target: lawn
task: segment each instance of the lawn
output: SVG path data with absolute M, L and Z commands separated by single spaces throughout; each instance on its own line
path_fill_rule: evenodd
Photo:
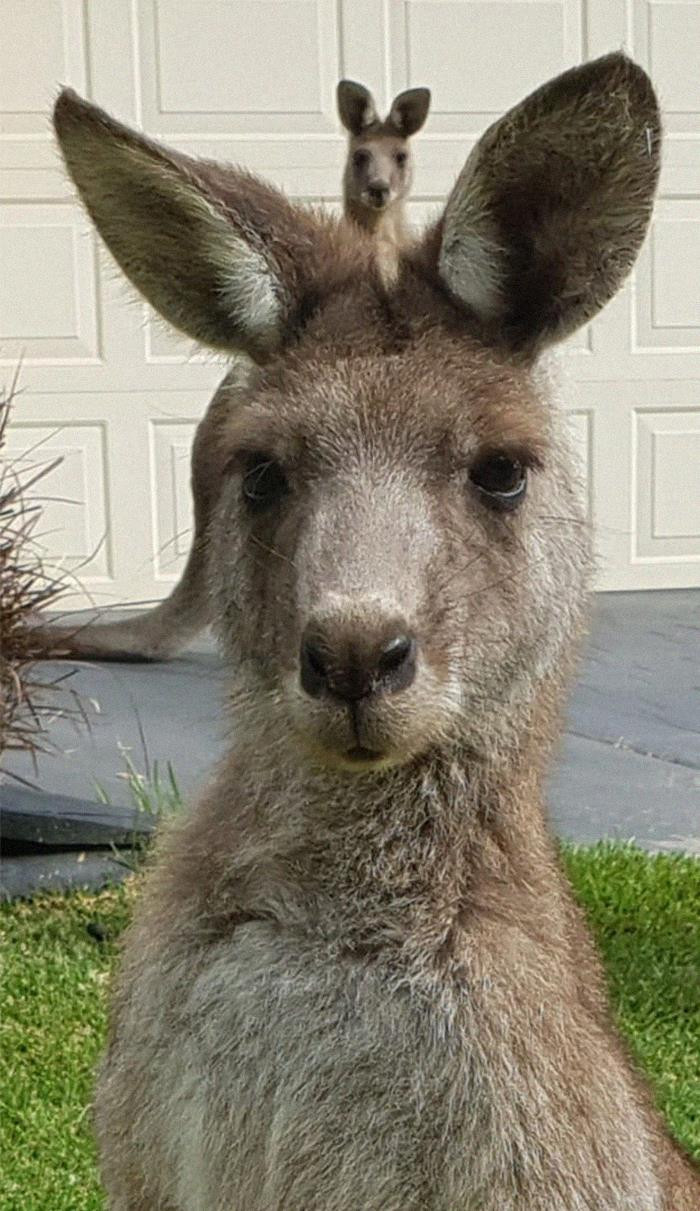
M 128 917 L 133 888 L 123 887 L 94 895 L 46 896 L 31 903 L 17 903 L 0 907 L 0 951 L 3 966 L 0 996 L 0 1149 L 4 1171 L 0 1182 L 0 1211 L 98 1211 L 103 1205 L 96 1178 L 88 1110 L 93 1068 L 104 1035 L 106 987 L 116 939 Z M 601 846 L 566 851 L 566 862 L 580 898 L 588 912 L 608 968 L 611 990 L 622 1028 L 653 1083 L 659 1103 L 675 1136 L 700 1159 L 700 861 L 674 856 L 651 857 L 631 848 Z M 104 941 L 95 939 L 95 922 L 105 931 Z

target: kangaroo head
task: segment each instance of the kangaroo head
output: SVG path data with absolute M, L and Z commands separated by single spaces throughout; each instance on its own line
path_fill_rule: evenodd
M 249 354 L 260 366 L 221 433 L 222 488 L 210 539 L 210 576 L 224 642 L 231 656 L 241 708 L 238 726 L 262 745 L 285 745 L 294 760 L 335 767 L 338 777 L 384 777 L 385 767 L 409 762 L 437 747 L 453 744 L 494 755 L 508 728 L 522 726 L 538 689 L 555 675 L 578 627 L 588 570 L 588 545 L 571 460 L 536 369 L 539 352 L 589 320 L 614 295 L 635 259 L 650 216 L 659 163 L 660 129 L 655 95 L 644 72 L 618 53 L 569 71 L 542 87 L 491 127 L 472 151 L 437 223 L 399 259 L 397 276 L 386 286 L 377 271 L 375 242 L 359 229 L 294 207 L 279 192 L 241 171 L 187 158 L 135 133 L 68 91 L 57 101 L 55 124 L 65 161 L 95 224 L 127 276 L 166 319 L 205 344 Z
M 350 80 L 341 80 L 337 87 L 338 112 L 343 125 L 349 133 L 349 151 L 344 174 L 344 188 L 346 204 L 350 204 L 356 218 L 363 208 L 368 214 L 383 211 L 407 197 L 410 191 L 413 171 L 410 139 L 426 122 L 430 101 L 430 91 L 425 88 L 412 88 L 395 97 L 386 120 L 380 121 L 372 94 L 362 85 Z

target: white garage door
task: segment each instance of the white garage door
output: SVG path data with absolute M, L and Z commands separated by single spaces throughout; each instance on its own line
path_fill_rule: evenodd
M 601 558 L 600 587 L 621 589 L 699 585 L 700 569 L 700 1 L 677 0 L 1 0 L 0 80 L 2 119 L 0 354 L 6 382 L 21 352 L 23 388 L 10 441 L 16 451 L 40 443 L 41 453 L 64 459 L 46 484 L 45 542 L 52 555 L 77 574 L 76 603 L 149 599 L 165 595 L 178 575 L 189 543 L 188 457 L 193 430 L 222 371 L 217 363 L 156 326 L 146 308 L 131 299 L 71 196 L 49 136 L 47 115 L 59 81 L 68 83 L 124 119 L 190 152 L 240 162 L 280 183 L 297 198 L 336 200 L 345 145 L 334 114 L 334 86 L 341 75 L 367 82 L 382 105 L 407 85 L 432 86 L 433 112 L 418 142 L 414 215 L 420 222 L 444 197 L 475 138 L 492 119 L 547 77 L 572 64 L 622 46 L 651 72 L 662 98 L 666 128 L 665 164 L 655 221 L 632 282 L 566 353 L 567 402 L 585 465 Z

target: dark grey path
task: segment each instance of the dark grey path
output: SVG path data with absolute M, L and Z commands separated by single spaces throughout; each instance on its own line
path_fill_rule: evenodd
M 700 590 L 647 593 L 601 594 L 596 598 L 594 622 L 580 676 L 569 709 L 568 728 L 550 786 L 549 799 L 553 823 L 560 836 L 585 842 L 604 837 L 632 839 L 645 848 L 660 850 L 680 849 L 700 855 Z M 53 740 L 62 755 L 41 757 L 36 771 L 27 757 L 14 757 L 10 767 L 40 788 L 38 794 L 18 794 L 9 781 L 0 786 L 0 800 L 15 848 L 22 838 L 39 846 L 58 829 L 68 853 L 53 852 L 42 876 L 41 853 L 28 860 L 11 855 L 3 862 L 3 885 L 12 893 L 38 881 L 60 884 L 73 880 L 92 882 L 111 872 L 110 862 L 92 851 L 79 862 L 72 850 L 78 844 L 97 845 L 107 833 L 120 840 L 131 820 L 133 805 L 123 776 L 127 753 L 140 772 L 157 761 L 162 771 L 170 761 L 185 795 L 194 794 L 223 747 L 227 730 L 222 669 L 210 643 L 201 642 L 184 658 L 165 664 L 76 666 L 69 682 L 83 700 L 90 719 L 89 733 L 59 720 L 53 729 Z M 106 792 L 114 811 L 98 802 L 97 785 Z

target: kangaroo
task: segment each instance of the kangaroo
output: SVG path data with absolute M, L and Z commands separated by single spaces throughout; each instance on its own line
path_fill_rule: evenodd
M 237 359 L 214 396 L 196 430 L 191 459 L 191 484 L 194 519 L 193 540 L 181 578 L 167 598 L 149 611 L 115 622 L 90 621 L 79 626 L 37 627 L 36 636 L 55 655 L 109 661 L 148 661 L 168 659 L 180 652 L 209 622 L 209 597 L 206 578 L 207 529 L 220 484 L 222 468 L 217 464 L 218 432 L 228 417 L 233 401 L 251 382 L 256 369 L 248 358 Z M 338 111 L 343 124 L 352 134 L 343 180 L 344 215 L 380 241 L 385 274 L 392 274 L 397 244 L 409 238 L 403 207 L 413 181 L 409 139 L 425 123 L 431 95 L 426 88 L 411 89 L 397 96 L 384 123 L 379 122 L 372 96 L 363 85 L 344 79 L 337 88 Z
M 394 246 L 405 243 L 409 236 L 404 204 L 410 193 L 413 171 L 409 139 L 425 124 L 430 104 L 430 91 L 426 88 L 414 88 L 401 93 L 393 101 L 387 118 L 382 122 L 378 115 L 373 97 L 365 86 L 350 80 L 341 80 L 337 87 L 337 103 L 340 120 L 349 133 L 349 150 L 343 177 L 343 193 L 344 213 L 362 228 Z
M 163 148 L 66 90 L 57 103 L 54 122 L 65 161 L 92 219 L 129 279 L 158 310 L 204 344 L 248 352 L 262 367 L 256 379 L 233 398 L 216 440 L 221 479 L 206 556 L 216 628 L 230 669 L 230 749 L 201 801 L 164 835 L 123 950 L 94 1110 L 109 1211 L 698 1211 L 700 1182 L 691 1161 L 672 1143 L 611 1021 L 598 957 L 560 866 L 545 818 L 543 786 L 587 610 L 591 555 L 573 460 L 538 362 L 541 351 L 586 323 L 614 295 L 635 259 L 649 221 L 659 169 L 660 123 L 653 88 L 643 70 L 618 53 L 572 69 L 544 85 L 487 130 L 467 160 L 438 222 L 400 253 L 397 276 L 387 285 L 366 231 L 295 207 L 262 180 Z

